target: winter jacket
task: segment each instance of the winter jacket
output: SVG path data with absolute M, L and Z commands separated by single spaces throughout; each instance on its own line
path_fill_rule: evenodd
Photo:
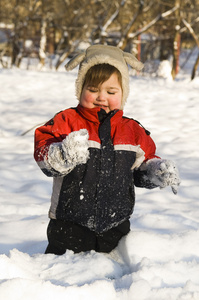
M 135 199 L 134 190 L 134 183 L 139 186 L 151 188 L 153 186 L 143 180 L 143 173 L 134 169 L 144 161 L 155 157 L 155 145 L 148 132 L 135 121 L 135 120 L 123 117 L 123 111 L 119 110 L 112 111 L 107 115 L 104 110 L 99 108 L 87 109 L 79 105 L 75 108 L 67 109 L 59 113 L 45 125 L 35 130 L 35 148 L 34 157 L 39 166 L 47 176 L 53 176 L 53 189 L 49 214 L 49 218 L 72 221 L 87 227 L 91 230 L 100 233 L 108 230 L 120 224 L 129 218 L 133 211 Z M 57 171 L 53 169 L 46 164 L 49 146 L 53 143 L 61 142 L 68 134 L 81 129 L 87 129 L 89 134 L 89 158 L 86 164 L 77 165 L 70 173 L 64 176 Z

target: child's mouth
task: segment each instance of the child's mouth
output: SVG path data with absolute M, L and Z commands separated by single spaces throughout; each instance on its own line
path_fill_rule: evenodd
M 97 104 L 95 104 L 96 106 L 101 108 L 105 110 L 109 107 L 108 106 Z

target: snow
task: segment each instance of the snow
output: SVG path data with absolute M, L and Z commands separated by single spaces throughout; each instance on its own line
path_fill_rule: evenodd
M 180 181 L 178 169 L 175 164 L 174 161 L 156 158 L 152 159 L 148 160 L 146 164 L 142 165 L 140 169 L 147 171 L 149 177 L 151 182 L 157 186 L 161 188 L 164 188 L 170 185 L 174 194 L 177 194 L 178 188 Z M 146 179 L 147 181 L 147 176 Z
M 163 60 L 159 65 L 157 72 L 158 77 L 160 77 L 164 78 L 168 80 L 172 80 L 172 74 L 171 76 L 172 67 L 171 62 L 168 60 Z
M 89 157 L 89 140 L 88 142 L 89 135 L 87 129 L 81 129 L 78 131 L 74 131 L 69 134 L 61 143 L 52 143 L 48 150 L 48 158 L 44 159 L 46 168 L 52 170 L 56 170 L 57 172 L 65 175 L 69 173 L 79 164 L 85 164 Z M 63 157 L 64 154 L 64 159 Z
M 199 125 L 198 121 L 199 103 L 198 99 L 199 89 L 199 77 L 190 82 L 190 73 L 181 72 L 174 82 L 163 78 L 131 77 L 131 91 L 125 109 L 125 115 L 138 120 L 150 131 L 157 147 L 157 154 L 163 158 L 173 160 L 178 166 L 181 178 L 181 184 L 177 195 L 173 194 L 170 188 L 149 190 L 137 188 L 135 210 L 131 220 L 131 233 L 120 241 L 118 248 L 109 255 L 93 252 L 74 254 L 69 250 L 64 256 L 47 255 L 43 254 L 47 245 L 46 232 L 52 185 L 52 179 L 47 177 L 40 171 L 33 158 L 34 131 L 33 127 L 48 121 L 57 111 L 76 105 L 74 84 L 77 70 L 67 73 L 62 69 L 57 72 L 46 69 L 41 72 L 30 70 L 12 68 L 0 70 L 0 171 L 0 223 L 0 291 L 1 299 L 12 300 L 68 299 L 123 300 L 178 300 L 199 299 L 199 184 L 199 154 L 198 147 Z

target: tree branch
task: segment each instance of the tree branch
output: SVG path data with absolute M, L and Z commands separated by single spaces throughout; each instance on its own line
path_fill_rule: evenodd
M 140 1 L 140 5 L 137 11 L 128 25 L 123 35 L 123 36 L 118 44 L 118 47 L 122 48 L 123 49 L 124 49 L 127 43 L 128 37 L 130 32 L 132 31 L 133 27 L 134 24 L 138 16 L 139 16 L 143 9 L 143 3 L 144 2 Z
M 189 31 L 193 37 L 199 49 L 199 40 L 193 29 L 189 23 L 184 19 L 182 19 L 183 22 L 186 27 Z
M 146 31 L 155 24 L 161 19 L 163 19 L 170 15 L 174 12 L 180 7 L 178 6 L 173 7 L 172 9 L 165 12 L 161 14 L 160 14 L 149 23 L 141 29 L 137 31 L 135 33 L 131 33 L 128 35 L 128 39 L 129 38 L 133 39 L 134 38 L 140 34 Z
M 196 24 L 198 21 L 199 23 L 199 17 L 197 17 L 194 21 L 190 23 L 190 26 L 192 26 Z M 187 30 L 188 29 L 185 25 L 185 27 L 181 28 L 179 32 L 181 33 Z
M 106 31 L 107 29 L 113 22 L 117 17 L 119 15 L 120 9 L 120 8 L 124 6 L 126 2 L 126 0 L 121 0 L 121 2 L 119 6 L 116 2 L 116 8 L 115 12 L 114 12 L 103 26 L 102 25 L 101 32 L 101 36 L 105 36 L 107 35 Z

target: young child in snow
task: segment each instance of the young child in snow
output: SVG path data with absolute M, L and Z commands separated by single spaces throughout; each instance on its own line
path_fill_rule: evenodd
M 155 155 L 155 145 L 148 132 L 137 121 L 124 117 L 122 111 L 129 92 L 129 85 L 128 64 L 137 70 L 141 70 L 143 66 L 133 55 L 125 52 L 116 47 L 100 45 L 94 45 L 89 47 L 87 51 L 76 56 L 66 65 L 66 69 L 70 70 L 80 64 L 76 85 L 76 94 L 80 104 L 76 107 L 67 109 L 55 115 L 55 117 L 35 131 L 35 159 L 43 172 L 48 176 L 53 176 L 53 188 L 49 216 L 50 220 L 47 231 L 49 243 L 45 253 L 64 254 L 67 248 L 76 252 L 94 250 L 100 252 L 110 252 L 117 246 L 120 239 L 130 231 L 129 219 L 133 211 L 135 199 L 134 186 L 149 188 L 171 186 L 175 194 L 180 181 L 177 170 L 173 162 L 161 159 Z

